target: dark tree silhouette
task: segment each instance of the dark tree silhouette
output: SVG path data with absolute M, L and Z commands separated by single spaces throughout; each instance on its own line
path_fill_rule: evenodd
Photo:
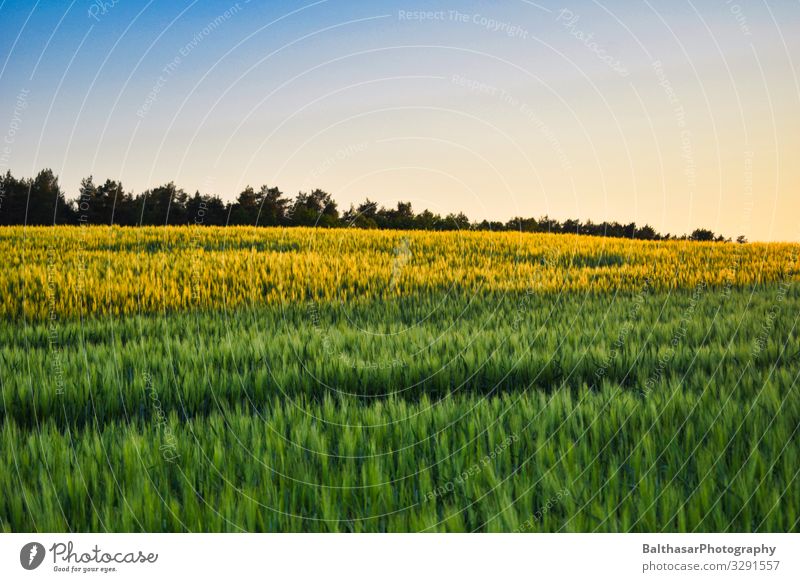
M 691 234 L 691 240 L 698 241 L 714 241 L 714 233 L 708 229 L 699 228 L 694 230 Z
M 506 222 L 484 220 L 472 223 L 463 212 L 451 213 L 444 217 L 426 209 L 416 215 L 410 202 L 398 202 L 395 208 L 386 208 L 369 199 L 340 215 L 337 204 L 330 194 L 320 189 L 299 193 L 293 200 L 286 198 L 278 188 L 264 185 L 257 191 L 249 186 L 239 193 L 235 202 L 226 203 L 218 196 L 196 192 L 191 197 L 171 182 L 136 195 L 126 192 L 120 182 L 109 180 L 98 186 L 91 175 L 81 181 L 77 200 L 67 201 L 52 170 L 44 169 L 34 179 L 17 179 L 8 171 L 0 177 L 0 225 L 98 224 L 103 225 L 194 225 L 213 226 L 232 225 L 346 227 L 381 229 L 451 231 L 455 230 L 512 231 L 531 233 L 557 233 L 645 240 L 679 240 L 731 242 L 724 237 L 704 228 L 695 229 L 689 236 L 661 235 L 649 224 L 639 227 L 633 222 L 624 225 L 616 221 L 598 223 L 571 218 L 562 222 L 546 215 L 539 218 L 517 216 Z M 741 234 L 735 241 L 744 244 L 748 240 Z
M 76 222 L 76 214 L 73 205 L 67 202 L 64 193 L 59 186 L 58 179 L 49 168 L 38 173 L 35 178 L 18 180 L 8 171 L 0 180 L 0 224 L 6 225 L 23 224 L 34 226 L 39 225 L 72 224 Z

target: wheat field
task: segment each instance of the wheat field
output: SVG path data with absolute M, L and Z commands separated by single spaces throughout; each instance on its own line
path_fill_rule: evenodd
M 477 232 L 366 231 L 346 229 L 215 227 L 16 227 L 0 229 L 1 342 L 0 474 L 3 490 L 22 493 L 0 499 L 0 529 L 11 531 L 797 531 L 800 517 L 798 373 L 799 245 L 650 242 L 563 235 Z

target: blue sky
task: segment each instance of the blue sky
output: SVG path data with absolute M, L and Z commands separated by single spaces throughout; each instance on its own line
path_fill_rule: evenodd
M 128 189 L 138 191 L 166 181 L 231 198 L 246 185 L 275 184 L 291 195 L 304 188 L 323 187 L 345 206 L 368 197 L 391 205 L 400 198 L 442 212 L 463 210 L 473 218 L 505 219 L 516 214 L 645 221 L 662 231 L 684 232 L 703 224 L 727 235 L 766 240 L 800 240 L 800 170 L 793 160 L 800 144 L 798 73 L 800 3 L 794 2 L 568 2 L 564 3 L 496 2 L 148 2 L 0 2 L 0 122 L 6 141 L 0 169 L 26 176 L 46 166 L 57 172 L 67 193 L 74 196 L 81 177 L 120 178 Z

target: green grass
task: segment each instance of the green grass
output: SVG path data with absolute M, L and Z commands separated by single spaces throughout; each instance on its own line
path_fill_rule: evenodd
M 441 531 L 797 531 L 800 517 L 800 436 L 798 290 L 774 286 L 751 290 L 699 289 L 670 293 L 538 295 L 417 296 L 386 303 L 303 305 L 283 308 L 54 322 L 55 337 L 44 324 L 5 323 L 1 329 L 0 478 L 0 528 L 9 531 Z

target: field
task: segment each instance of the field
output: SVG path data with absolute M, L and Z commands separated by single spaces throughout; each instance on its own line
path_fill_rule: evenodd
M 347 229 L 50 227 L 0 229 L 0 366 L 0 531 L 798 531 L 800 520 L 800 438 L 799 245 L 632 241 L 561 235 L 471 232 L 356 231 Z

